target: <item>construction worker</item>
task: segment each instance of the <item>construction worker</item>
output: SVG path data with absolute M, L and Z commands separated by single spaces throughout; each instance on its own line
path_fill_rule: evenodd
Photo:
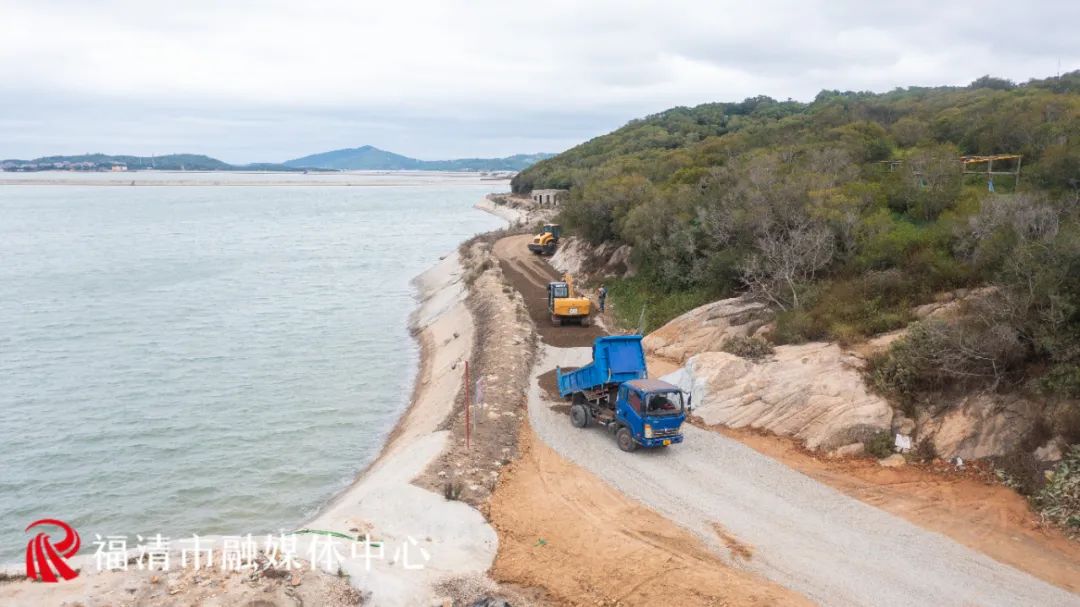
M 602 314 L 605 310 L 605 303 L 607 295 L 607 291 L 603 284 L 601 284 L 598 291 L 598 297 L 599 309 Z

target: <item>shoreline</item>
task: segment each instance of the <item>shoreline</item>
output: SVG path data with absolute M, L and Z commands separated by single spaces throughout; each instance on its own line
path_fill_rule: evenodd
M 352 481 L 322 504 L 313 515 L 300 517 L 298 528 L 335 532 L 355 537 L 365 535 L 387 547 L 383 559 L 349 558 L 347 549 L 337 571 L 324 570 L 327 574 L 347 577 L 349 585 L 379 605 L 426 605 L 443 593 L 447 580 L 478 588 L 490 583 L 486 576 L 494 561 L 499 538 L 481 511 L 463 501 L 451 500 L 416 483 L 439 457 L 453 449 L 452 432 L 445 427 L 463 378 L 463 361 L 473 357 L 475 322 L 466 301 L 469 293 L 460 252 L 456 249 L 410 281 L 416 289 L 416 305 L 409 317 L 408 331 L 419 347 L 409 399 L 391 430 L 383 438 L 378 454 L 356 474 Z M 93 588 L 132 584 L 145 572 L 95 570 L 93 553 L 85 551 L 70 561 L 86 573 L 75 583 L 52 585 L 0 584 L 0 598 L 29 598 L 25 593 L 49 593 L 41 597 L 59 601 L 96 601 L 99 597 Z M 419 550 L 431 555 L 422 569 L 405 569 L 392 548 L 408 544 L 414 545 L 412 560 L 417 562 Z M 0 571 L 17 578 L 23 576 L 19 563 L 0 564 Z M 304 555 L 314 536 L 298 536 L 299 554 Z
M 304 527 L 362 535 L 370 532 L 372 539 L 395 542 L 417 540 L 429 547 L 432 558 L 426 569 L 411 572 L 375 564 L 368 572 L 360 562 L 343 568 L 357 588 L 370 593 L 379 604 L 425 604 L 438 597 L 432 592 L 437 583 L 465 577 L 473 584 L 482 584 L 498 550 L 498 535 L 480 511 L 465 502 L 448 499 L 416 483 L 435 461 L 452 449 L 452 432 L 445 428 L 464 378 L 462 362 L 473 358 L 475 322 L 466 301 L 470 290 L 465 283 L 465 268 L 457 249 L 411 280 L 417 290 L 417 306 L 410 315 L 409 332 L 420 348 L 410 399 L 373 460 L 358 473 L 350 485 L 332 497 L 318 512 L 304 523 Z M 514 225 L 522 221 L 528 214 L 495 212 L 478 203 L 473 208 L 492 214 Z
M 431 591 L 438 582 L 461 577 L 485 579 L 498 549 L 498 536 L 481 511 L 463 501 L 450 500 L 416 484 L 433 463 L 453 449 L 453 436 L 446 426 L 464 377 L 462 362 L 474 358 L 475 321 L 467 304 L 469 289 L 465 282 L 465 267 L 457 249 L 411 280 L 417 291 L 417 305 L 410 315 L 408 330 L 420 349 L 410 399 L 373 460 L 358 473 L 350 485 L 332 497 L 304 526 L 350 534 L 370 533 L 373 539 L 407 541 L 412 537 L 430 545 L 432 559 L 428 569 L 412 572 L 374 566 L 368 572 L 360 565 L 344 568 L 356 588 L 369 592 L 379 604 L 425 604 L 436 597 Z M 472 207 L 499 217 L 512 226 L 524 221 L 529 214 L 510 209 L 501 214 L 485 199 Z

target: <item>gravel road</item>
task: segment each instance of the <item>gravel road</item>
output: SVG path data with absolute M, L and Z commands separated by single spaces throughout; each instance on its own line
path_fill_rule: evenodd
M 753 552 L 750 560 L 732 559 L 733 565 L 747 568 L 825 605 L 893 606 L 946 605 L 1012 606 L 1023 605 L 1080 606 L 1080 597 L 977 553 L 941 535 L 925 530 L 842 494 L 720 434 L 687 426 L 685 442 L 672 448 L 622 453 L 605 429 L 578 430 L 571 426 L 561 401 L 551 402 L 536 378 L 558 365 L 569 368 L 590 362 L 590 348 L 557 348 L 546 346 L 535 368 L 529 399 L 529 419 L 538 436 L 561 455 L 590 470 L 626 494 L 642 502 L 702 537 L 708 545 L 725 554 L 727 550 L 713 528 L 718 524 Z

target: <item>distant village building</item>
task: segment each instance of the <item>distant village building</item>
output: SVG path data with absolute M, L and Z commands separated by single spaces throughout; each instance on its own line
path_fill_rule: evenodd
M 538 206 L 559 206 L 565 201 L 569 194 L 569 190 L 563 189 L 543 189 L 539 190 L 533 190 L 531 194 L 532 199 Z
M 114 172 L 123 172 L 128 170 L 127 166 L 124 164 L 115 164 L 111 166 L 111 171 Z

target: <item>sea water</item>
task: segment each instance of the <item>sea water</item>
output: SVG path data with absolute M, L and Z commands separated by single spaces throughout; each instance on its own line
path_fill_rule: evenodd
M 418 355 L 406 323 L 416 304 L 411 280 L 470 235 L 501 226 L 500 220 L 470 208 L 484 193 L 506 186 L 460 175 L 352 175 L 348 178 L 223 175 L 206 185 L 0 185 L 0 563 L 19 562 L 26 544 L 25 525 L 42 517 L 59 518 L 75 526 L 89 551 L 96 535 L 162 535 L 178 539 L 193 534 L 261 534 L 293 529 L 353 479 L 375 456 L 409 399 Z M 181 174 L 164 183 L 207 183 L 206 176 L 186 182 Z

